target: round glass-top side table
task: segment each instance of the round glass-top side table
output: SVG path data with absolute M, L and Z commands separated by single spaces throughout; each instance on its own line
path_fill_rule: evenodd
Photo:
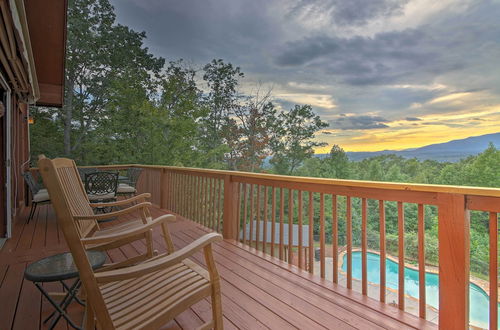
M 53 306 L 56 310 L 43 322 L 46 323 L 50 318 L 54 317 L 48 329 L 53 329 L 62 316 L 74 329 L 81 329 L 67 315 L 66 310 L 70 303 L 74 300 L 83 305 L 76 295 L 81 285 L 77 268 L 73 260 L 71 253 L 66 252 L 41 259 L 29 265 L 25 270 L 24 277 L 28 280 L 34 282 L 35 285 Z M 45 291 L 41 283 L 48 282 L 55 282 L 59 281 L 68 292 L 63 298 L 60 303 L 56 302 L 47 291 Z M 103 266 L 106 260 L 106 254 L 100 251 L 87 251 L 87 256 L 90 264 L 93 269 L 97 269 Z M 69 287 L 63 280 L 76 279 L 75 282 Z

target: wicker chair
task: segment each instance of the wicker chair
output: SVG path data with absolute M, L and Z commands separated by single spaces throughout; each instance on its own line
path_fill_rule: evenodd
M 222 239 L 221 235 L 214 233 L 207 234 L 194 242 L 169 255 L 158 256 L 135 265 L 117 269 L 94 272 L 88 260 L 84 246 L 91 242 L 96 243 L 110 242 L 110 235 L 86 238 L 81 236 L 82 225 L 97 224 L 91 210 L 73 161 L 68 159 L 51 159 L 43 158 L 39 162 L 39 168 L 48 191 L 54 196 L 53 203 L 59 225 L 62 230 L 79 273 L 86 295 L 84 329 L 157 329 L 167 323 L 192 305 L 210 295 L 212 302 L 212 320 L 203 325 L 203 329 L 223 329 L 221 305 L 220 280 L 213 257 L 211 243 Z M 151 231 L 152 225 L 158 220 L 151 220 L 143 225 L 114 236 L 128 237 Z M 203 249 L 208 271 L 187 258 Z M 131 208 L 144 208 L 139 203 Z
M 28 224 L 33 217 L 39 204 L 50 204 L 50 197 L 46 189 L 42 186 L 36 182 L 31 172 L 26 172 L 22 174 L 24 179 L 30 190 L 32 196 L 30 212 L 27 221 Z

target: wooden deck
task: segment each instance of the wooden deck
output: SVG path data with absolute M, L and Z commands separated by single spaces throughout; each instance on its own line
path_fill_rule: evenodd
M 214 247 L 214 253 L 222 281 L 222 295 L 225 329 L 255 329 L 259 328 L 284 329 L 292 328 L 309 329 L 375 329 L 436 328 L 433 324 L 417 318 L 394 307 L 383 304 L 307 273 L 237 242 L 225 240 Z M 52 207 L 42 206 L 31 223 L 25 224 L 26 214 L 20 215 L 13 229 L 13 238 L 8 240 L 0 252 L 0 329 L 29 329 L 46 328 L 41 321 L 53 311 L 32 283 L 23 279 L 23 271 L 29 263 L 43 257 L 67 250 L 62 234 L 58 228 Z M 195 328 L 211 317 L 210 303 L 208 299 L 193 306 L 162 329 L 190 329 Z M 180 219 L 170 227 L 176 248 L 180 248 L 205 233 L 207 229 L 187 220 Z M 145 247 L 140 241 L 132 245 L 108 252 L 109 258 L 114 261 L 144 251 Z M 75 303 L 68 310 L 74 320 L 81 320 L 84 309 Z M 157 250 L 164 252 L 160 230 L 154 233 Z M 62 285 L 49 282 L 47 289 L 60 292 Z M 59 321 L 58 329 L 72 329 L 63 321 Z M 201 252 L 193 259 L 203 265 L 203 258 Z M 159 215 L 165 212 L 155 208 L 154 214 Z

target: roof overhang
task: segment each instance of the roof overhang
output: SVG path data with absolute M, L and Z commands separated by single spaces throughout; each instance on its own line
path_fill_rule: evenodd
M 65 53 L 66 45 L 67 21 L 67 0 L 23 0 L 10 0 L 15 2 L 18 8 L 23 5 L 26 16 L 25 20 L 27 24 L 23 29 L 23 33 L 28 35 L 29 41 L 29 52 L 31 56 L 35 70 L 32 75 L 34 78 L 33 85 L 38 86 L 40 92 L 34 94 L 36 105 L 60 107 L 63 105 L 64 95 Z M 21 26 L 23 17 L 21 13 Z

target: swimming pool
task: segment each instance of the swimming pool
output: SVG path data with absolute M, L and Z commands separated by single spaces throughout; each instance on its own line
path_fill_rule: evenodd
M 484 290 L 470 282 L 470 323 L 484 328 L 488 328 L 489 312 L 489 297 Z M 438 275 L 433 273 L 426 273 L 425 279 L 426 289 L 426 303 L 431 306 L 438 308 L 439 302 L 438 290 L 439 280 Z M 415 298 L 419 298 L 419 286 L 418 271 L 410 268 L 405 267 L 405 293 Z M 376 284 L 380 284 L 380 255 L 373 253 L 367 253 L 367 265 L 368 281 Z M 398 289 L 398 263 L 386 258 L 386 286 L 393 289 Z M 352 274 L 353 278 L 361 279 L 362 268 L 361 255 L 361 251 L 356 251 L 352 253 Z M 347 272 L 347 253 L 343 258 L 342 271 Z

